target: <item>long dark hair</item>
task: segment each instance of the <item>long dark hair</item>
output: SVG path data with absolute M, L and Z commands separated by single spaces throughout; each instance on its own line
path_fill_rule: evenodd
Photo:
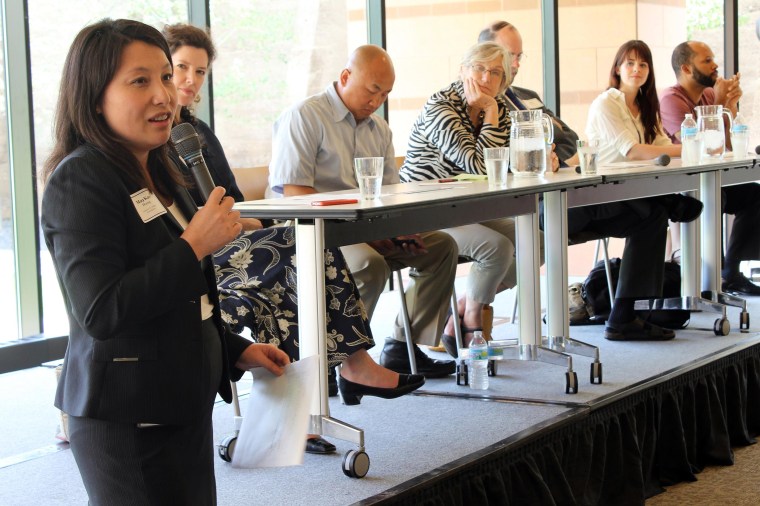
M 653 143 L 657 134 L 662 132 L 661 122 L 659 110 L 659 101 L 656 90 L 652 53 L 647 44 L 640 40 L 630 40 L 619 48 L 610 71 L 609 82 L 609 88 L 619 89 L 621 81 L 618 68 L 623 65 L 630 55 L 637 57 L 647 63 L 649 70 L 648 78 L 641 87 L 635 101 L 640 110 L 641 120 L 644 130 L 644 143 L 649 144 Z
M 106 89 L 120 65 L 124 49 L 132 42 L 139 41 L 160 48 L 171 64 L 171 54 L 164 38 L 158 30 L 140 22 L 122 19 L 115 20 L 104 19 L 81 30 L 72 44 L 64 64 L 54 123 L 54 147 L 44 166 L 43 177 L 46 181 L 61 161 L 79 146 L 89 144 L 95 147 L 131 181 L 156 193 L 168 194 L 173 184 L 185 184 L 182 175 L 168 159 L 168 148 L 166 144 L 150 151 L 148 159 L 149 179 L 143 172 L 138 161 L 119 136 L 114 133 L 98 110 Z

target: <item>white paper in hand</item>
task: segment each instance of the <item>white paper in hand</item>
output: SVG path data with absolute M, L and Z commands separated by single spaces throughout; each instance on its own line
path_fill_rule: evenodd
M 278 378 L 262 368 L 251 370 L 254 378 L 250 396 L 232 458 L 232 466 L 238 468 L 276 467 L 298 465 L 303 463 L 312 396 L 317 393 L 314 380 L 317 376 L 318 365 L 317 356 L 311 356 L 288 365 L 283 375 Z

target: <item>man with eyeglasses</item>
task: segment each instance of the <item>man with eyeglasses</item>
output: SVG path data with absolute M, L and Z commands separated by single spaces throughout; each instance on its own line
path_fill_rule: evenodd
M 510 85 L 505 94 L 507 98 L 507 104 L 510 110 L 527 110 L 540 109 L 546 114 L 550 116 L 554 125 L 554 135 L 555 151 L 561 161 L 566 162 L 570 159 L 570 164 L 577 164 L 577 159 L 575 155 L 577 150 L 576 145 L 579 136 L 549 109 L 545 106 L 536 92 L 531 90 Z M 497 21 L 492 23 L 480 33 L 478 42 L 492 41 L 507 49 L 514 56 L 511 68 L 512 83 L 519 70 L 521 62 L 525 57 L 522 40 L 519 32 L 515 26 L 506 21 Z
M 676 337 L 674 332 L 642 319 L 634 312 L 634 304 L 637 299 L 661 297 L 662 291 L 667 222 L 669 213 L 674 220 L 681 218 L 665 206 L 665 202 L 646 199 L 637 199 L 568 209 L 568 235 L 571 243 L 578 243 L 593 239 L 608 237 L 626 238 L 626 244 L 623 252 L 618 284 L 611 311 L 606 323 L 605 338 L 609 340 L 668 340 Z M 576 146 L 577 134 L 542 103 L 536 92 L 511 85 L 506 92 L 508 106 L 511 110 L 530 109 L 540 109 L 553 119 L 555 149 L 560 159 L 569 165 L 577 165 Z M 479 42 L 492 41 L 502 46 L 515 56 L 511 69 L 514 78 L 524 57 L 521 37 L 515 26 L 505 21 L 498 21 L 491 24 L 480 33 Z

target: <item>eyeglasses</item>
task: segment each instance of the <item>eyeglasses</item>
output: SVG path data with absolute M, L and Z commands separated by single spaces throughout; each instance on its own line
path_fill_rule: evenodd
M 525 57 L 526 59 L 526 54 L 524 53 L 520 53 L 516 55 L 513 55 L 513 57 L 517 62 L 521 62 Z
M 503 70 L 498 68 L 489 69 L 482 65 L 476 65 L 471 65 L 470 67 L 475 74 L 481 76 L 486 73 L 490 73 L 490 78 L 502 79 L 505 75 Z

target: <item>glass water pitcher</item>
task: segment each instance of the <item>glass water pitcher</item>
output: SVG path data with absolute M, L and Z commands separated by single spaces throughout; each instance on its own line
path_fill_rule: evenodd
M 511 126 L 510 131 L 510 169 L 515 176 L 541 176 L 545 173 L 547 164 L 547 149 L 551 149 L 551 145 L 553 141 L 553 129 L 551 118 L 540 110 L 510 111 Z
M 697 106 L 696 108 L 698 131 L 702 138 L 702 150 L 701 157 L 703 161 L 718 160 L 722 159 L 725 151 L 725 133 L 724 116 L 728 116 L 729 132 L 732 125 L 732 117 L 729 110 L 724 110 L 721 105 L 709 105 L 705 106 Z

